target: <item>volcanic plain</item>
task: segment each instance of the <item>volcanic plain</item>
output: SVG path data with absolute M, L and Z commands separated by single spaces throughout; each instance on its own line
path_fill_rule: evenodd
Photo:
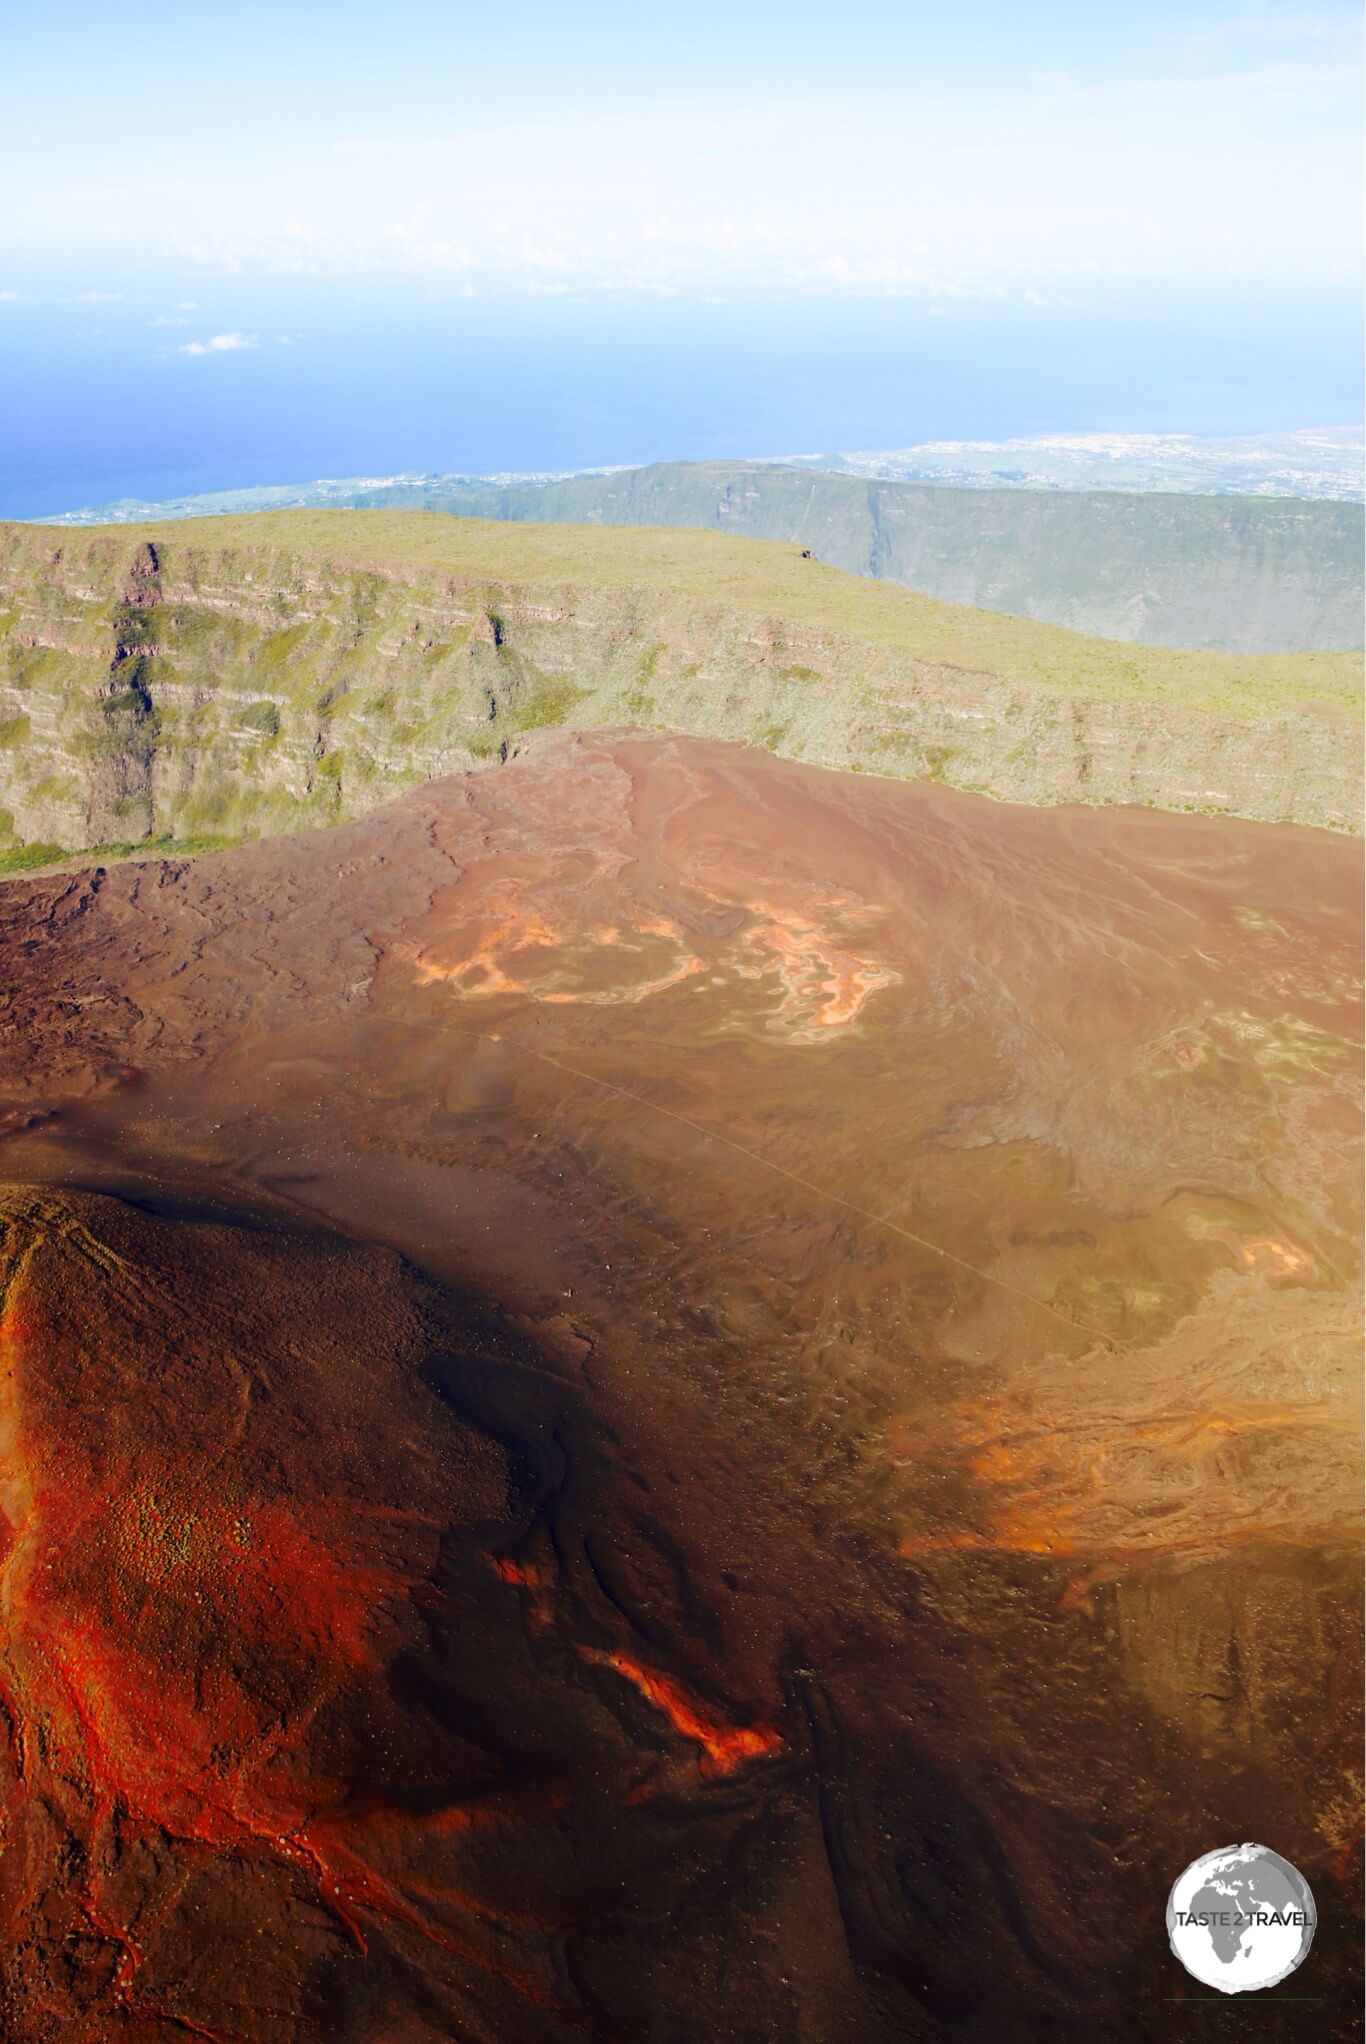
M 435 779 L 349 824 L 218 853 L 37 875 L 0 890 L 4 1411 L 0 1569 L 0 1878 L 4 2034 L 20 2044 L 174 2039 L 802 2044 L 1228 2036 L 1166 1946 L 1165 1895 L 1186 1861 L 1225 1842 L 1261 1838 L 1304 1870 L 1320 1911 L 1301 2001 L 1258 2005 L 1259 2039 L 1358 2036 L 1359 1791 L 1359 884 L 1355 846 L 1325 831 L 1151 810 L 1012 807 L 941 786 L 839 774 L 704 739 L 548 733 L 501 769 Z

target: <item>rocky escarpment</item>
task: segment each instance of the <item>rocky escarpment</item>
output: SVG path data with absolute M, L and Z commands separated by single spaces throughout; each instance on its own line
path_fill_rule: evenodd
M 135 553 L 112 618 L 112 658 L 96 694 L 90 733 L 90 767 L 86 780 L 85 842 L 124 838 L 135 840 L 151 834 L 154 823 L 153 767 L 156 755 L 158 720 L 152 701 L 151 680 L 155 623 L 162 596 L 155 550 L 146 546 Z
M 1150 644 L 1242 651 L 1351 648 L 1362 645 L 1362 508 L 1359 504 L 1115 491 L 969 490 L 798 470 L 757 463 L 671 463 L 538 485 L 399 484 L 356 493 L 356 504 L 413 503 L 480 517 L 698 527 L 802 544 L 834 567 L 907 586 L 945 600 L 1038 619 L 1084 632 Z
M 905 586 L 938 598 L 1135 643 L 1241 652 L 1352 649 L 1363 645 L 1363 506 L 1358 502 L 1126 489 L 966 488 L 755 462 L 675 462 L 553 479 L 502 482 L 442 475 L 346 480 L 187 497 L 162 506 L 128 503 L 61 518 L 62 525 L 154 521 L 293 506 L 410 509 L 517 522 L 696 528 L 797 544 L 835 568 Z
M 338 512 L 296 521 L 291 515 L 77 536 L 31 527 L 7 527 L 0 551 L 0 845 L 12 867 L 66 850 L 170 838 L 237 838 L 343 819 L 418 781 L 508 759 L 544 728 L 636 726 L 746 742 L 827 767 L 943 782 L 1023 803 L 1133 803 L 1355 829 L 1358 811 L 1348 665 L 1338 656 L 1303 656 L 1298 666 L 1138 652 L 1012 620 L 998 660 L 980 615 L 854 582 L 786 550 L 687 534 L 583 534 Z

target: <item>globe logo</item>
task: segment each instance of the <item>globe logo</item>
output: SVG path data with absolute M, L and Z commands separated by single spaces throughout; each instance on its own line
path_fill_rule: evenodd
M 1291 1863 L 1262 1844 L 1246 1843 L 1206 1853 L 1187 1866 L 1171 1888 L 1166 1917 L 1171 1948 L 1192 1977 L 1229 1995 L 1263 1989 L 1276 1985 L 1297 1969 L 1308 1954 L 1316 1929 L 1316 1910 L 1309 1884 Z

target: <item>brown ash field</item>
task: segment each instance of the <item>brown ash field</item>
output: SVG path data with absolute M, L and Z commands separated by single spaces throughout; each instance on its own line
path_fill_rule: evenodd
M 0 889 L 4 1423 L 0 1456 L 0 2033 L 14 2044 L 437 2044 L 894 2044 L 894 2040 L 1346 2040 L 1360 2036 L 1359 847 L 1322 831 L 1144 809 L 1016 808 L 943 787 L 831 773 L 718 742 L 597 733 L 548 735 L 502 769 L 434 781 L 343 827 L 201 857 L 44 874 Z M 1188 1860 L 1254 1838 L 1295 1862 L 1319 1905 L 1314 1951 L 1281 1996 L 1206 2000 L 1167 1947 L 1166 1893 Z

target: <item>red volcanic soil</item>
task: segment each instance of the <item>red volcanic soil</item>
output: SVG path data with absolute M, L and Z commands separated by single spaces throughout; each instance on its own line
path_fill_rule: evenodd
M 1141 812 L 1016 810 L 935 789 L 828 775 L 715 745 L 580 735 L 487 774 L 428 786 L 353 826 L 213 857 L 43 878 L 0 889 L 4 1427 L 0 1479 L 0 1888 L 7 2039 L 635 2040 L 1153 2039 L 1209 2032 L 1162 1925 L 1169 1883 L 1196 1853 L 1252 1837 L 1295 1860 L 1315 1888 L 1321 1928 L 1292 2002 L 1258 2003 L 1259 2037 L 1352 2038 L 1358 2030 L 1358 1096 L 1360 905 L 1355 847 L 1319 834 Z

